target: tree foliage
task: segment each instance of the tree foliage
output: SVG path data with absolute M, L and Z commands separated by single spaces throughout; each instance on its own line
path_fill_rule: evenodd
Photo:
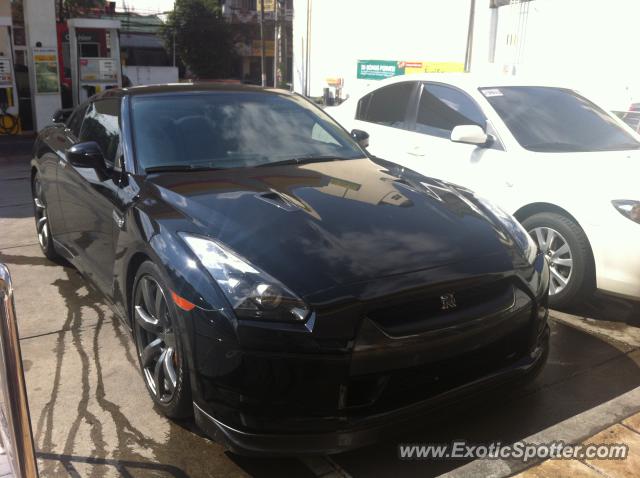
M 80 16 L 93 9 L 103 9 L 105 4 L 105 0 L 59 0 L 58 5 L 59 10 L 59 15 L 64 18 L 72 18 L 78 16 Z
M 231 76 L 234 61 L 236 56 L 232 33 L 229 24 L 224 20 L 217 0 L 176 0 L 174 10 L 168 15 L 163 34 L 168 52 L 172 50 L 174 40 L 177 55 L 193 74 L 199 78 L 227 78 Z

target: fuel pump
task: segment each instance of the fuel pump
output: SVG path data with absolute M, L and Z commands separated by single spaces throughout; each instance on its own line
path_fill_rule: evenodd
M 74 106 L 78 105 L 94 94 L 99 93 L 107 89 L 119 87 L 122 85 L 122 79 L 118 31 L 120 27 L 120 22 L 116 20 L 81 18 L 74 18 L 67 21 L 69 35 L 70 55 L 70 62 L 73 102 Z M 80 29 L 84 31 L 89 30 L 97 30 L 102 41 L 98 43 L 97 56 L 94 51 L 90 57 L 81 47 L 78 40 L 78 33 Z
M 18 118 L 18 110 L 17 91 L 15 83 L 15 74 L 13 64 L 11 35 L 12 21 L 11 17 L 0 17 L 0 134 L 15 134 L 20 131 L 20 126 Z

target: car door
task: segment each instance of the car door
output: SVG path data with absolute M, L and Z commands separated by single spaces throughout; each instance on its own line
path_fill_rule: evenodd
M 468 187 L 485 195 L 489 192 L 495 197 L 495 187 L 505 188 L 508 183 L 510 168 L 504 148 L 494 129 L 475 100 L 463 91 L 452 86 L 439 83 L 424 82 L 420 91 L 413 128 L 413 131 L 406 133 L 407 143 L 404 148 L 409 152 L 401 163 L 423 174 L 445 180 Z M 454 142 L 450 139 L 453 128 L 460 125 L 479 125 L 490 137 L 490 143 L 481 146 Z
M 59 195 L 59 180 L 64 179 L 60 174 L 59 170 L 67 166 L 66 151 L 72 146 L 77 143 L 83 118 L 86 110 L 87 105 L 83 104 L 78 106 L 72 113 L 64 125 L 59 128 L 54 132 L 50 132 L 49 136 L 45 138 L 55 160 L 55 175 L 51 177 L 51 188 L 56 190 L 51 192 L 56 201 L 49 201 L 48 207 L 49 221 L 56 241 L 66 247 L 64 239 L 66 231 L 66 225 L 64 221 L 63 210 Z
M 355 114 L 354 128 L 366 131 L 370 136 L 368 151 L 374 155 L 390 161 L 398 162 L 406 152 L 406 145 L 408 140 L 407 133 L 410 126 L 408 118 L 414 114 L 420 83 L 415 81 L 404 81 L 384 86 L 366 95 L 359 100 Z
M 120 98 L 109 98 L 93 101 L 87 106 L 78 139 L 79 142 L 96 141 L 105 157 L 105 169 L 97 170 L 91 167 L 73 166 L 65 160 L 64 166 L 59 168 L 59 196 L 65 224 L 64 243 L 75 258 L 74 263 L 102 289 L 104 293 L 110 296 L 113 277 L 115 219 L 119 205 L 119 190 L 120 178 L 119 169 L 116 163 L 120 161 Z

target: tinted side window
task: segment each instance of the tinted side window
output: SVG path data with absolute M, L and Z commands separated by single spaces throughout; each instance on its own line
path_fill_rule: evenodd
M 77 138 L 79 137 L 80 131 L 86 108 L 86 105 L 81 105 L 75 109 L 71 116 L 69 118 L 67 122 L 67 128 L 72 131 L 73 135 Z
M 366 121 L 366 117 L 371 99 L 373 97 L 373 93 L 368 93 L 370 94 L 366 95 L 359 100 L 356 112 L 356 119 L 359 120 Z
M 478 125 L 485 129 L 486 125 L 486 119 L 477 105 L 469 96 L 454 88 L 436 84 L 425 84 L 420 98 L 416 123 L 416 131 L 435 136 L 448 138 L 453 128 L 459 125 Z
M 79 141 L 95 141 L 100 147 L 107 161 L 115 163 L 116 155 L 119 144 L 120 136 L 120 128 L 119 124 L 120 110 L 120 99 L 106 99 L 94 102 L 89 105 L 85 114 L 80 133 Z
M 377 123 L 382 125 L 402 128 L 406 126 L 405 119 L 408 105 L 415 86 L 415 82 L 403 82 L 401 83 L 393 84 L 379 89 L 361 99 L 358 108 L 358 119 L 369 122 Z

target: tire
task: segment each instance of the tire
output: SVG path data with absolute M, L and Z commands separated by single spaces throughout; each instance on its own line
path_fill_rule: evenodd
M 138 268 L 131 293 L 131 321 L 140 369 L 147 389 L 157 408 L 166 416 L 172 418 L 184 418 L 193 414 L 188 368 L 177 320 L 177 312 L 174 304 L 170 299 L 169 288 L 158 267 L 152 261 L 146 261 Z
M 62 263 L 63 259 L 55 250 L 52 230 L 48 220 L 47 203 L 40 178 L 37 172 L 32 181 L 32 195 L 34 210 L 34 215 L 37 235 L 40 248 L 47 259 L 57 263 Z
M 557 213 L 545 212 L 535 214 L 522 221 L 523 226 L 532 236 L 542 251 L 546 253 L 549 260 L 551 277 L 549 303 L 551 308 L 564 308 L 576 303 L 578 299 L 592 292 L 595 288 L 595 269 L 591 249 L 587 238 L 583 230 L 574 220 Z M 549 235 L 545 236 L 545 232 L 550 230 L 555 233 L 549 245 Z M 568 246 L 568 253 L 559 254 L 567 248 L 562 245 L 562 242 Z M 561 288 L 562 278 L 567 279 L 566 284 Z

